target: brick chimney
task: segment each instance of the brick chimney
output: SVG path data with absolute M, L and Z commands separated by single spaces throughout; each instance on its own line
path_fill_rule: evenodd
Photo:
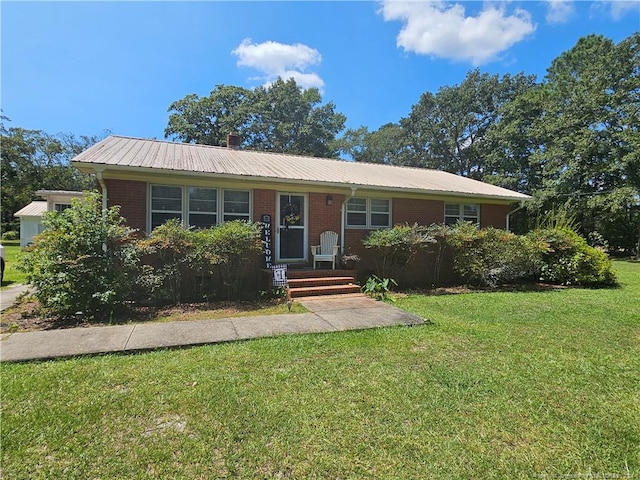
M 238 149 L 240 148 L 241 140 L 241 136 L 236 133 L 231 132 L 227 136 L 227 148 L 232 149 Z

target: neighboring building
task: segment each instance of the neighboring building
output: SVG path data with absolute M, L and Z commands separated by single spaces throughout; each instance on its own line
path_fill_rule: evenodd
M 68 191 L 40 190 L 35 193 L 46 200 L 40 201 L 34 201 L 18 211 L 13 215 L 20 219 L 20 245 L 23 247 L 28 245 L 33 241 L 33 237 L 41 233 L 43 229 L 42 220 L 44 213 L 48 211 L 61 211 L 71 206 L 71 199 L 82 196 L 82 192 Z
M 83 172 L 96 174 L 106 205 L 121 205 L 120 213 L 130 225 L 146 234 L 170 218 L 178 218 L 187 226 L 206 227 L 234 219 L 261 221 L 266 214 L 272 218 L 274 236 L 273 249 L 275 262 L 306 264 L 310 262 L 310 246 L 318 243 L 321 232 L 331 230 L 338 233 L 341 250 L 361 251 L 361 240 L 370 230 L 405 223 L 414 224 L 453 223 L 459 220 L 473 221 L 484 227 L 505 228 L 508 214 L 514 204 L 529 200 L 528 196 L 506 189 L 442 171 L 263 152 L 115 136 L 110 136 L 73 158 L 72 164 Z M 230 135 L 229 145 L 240 143 Z

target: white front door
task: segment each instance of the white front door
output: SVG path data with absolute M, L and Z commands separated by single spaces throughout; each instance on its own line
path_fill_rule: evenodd
M 277 198 L 277 216 L 276 243 L 277 261 L 284 262 L 307 261 L 307 256 L 308 245 L 307 238 L 307 203 L 305 194 L 282 193 L 278 193 Z

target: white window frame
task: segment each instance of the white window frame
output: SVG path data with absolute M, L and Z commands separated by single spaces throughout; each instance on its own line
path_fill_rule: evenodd
M 175 218 L 180 218 L 180 222 L 184 224 L 184 213 L 185 206 L 184 191 L 184 187 L 177 185 L 155 184 L 149 186 L 148 191 L 148 221 L 149 233 L 154 229 L 153 222 L 153 214 L 156 213 L 175 214 Z M 153 187 L 163 187 L 180 188 L 181 192 L 180 201 L 181 201 L 180 210 L 153 210 Z
M 187 215 L 185 218 L 186 222 L 191 226 L 191 215 L 215 215 L 215 221 L 212 225 L 217 225 L 219 222 L 219 188 L 211 187 L 186 186 L 185 190 L 187 198 L 187 208 L 188 210 Z M 215 191 L 215 196 L 216 206 L 215 210 L 201 211 L 193 210 L 191 206 L 191 188 L 200 189 L 205 189 Z
M 240 220 L 250 221 L 251 217 L 251 208 L 252 204 L 251 197 L 251 190 L 231 189 L 223 189 L 221 197 L 221 204 L 222 215 L 221 219 L 223 223 L 227 220 L 224 219 L 228 216 L 241 217 L 247 217 Z M 235 212 L 226 212 L 226 205 L 225 194 L 228 192 L 238 192 L 247 193 L 248 197 L 247 201 L 248 203 L 248 210 L 246 213 L 242 212 L 241 213 Z
M 352 197 L 361 200 L 365 200 L 366 207 L 364 212 L 360 210 L 349 210 L 349 203 L 351 199 L 348 200 L 345 206 L 345 228 L 352 229 L 375 229 L 390 228 L 392 225 L 392 199 L 388 198 L 370 197 Z M 349 213 L 356 213 L 360 214 L 365 213 L 366 221 L 366 225 L 357 225 L 349 224 L 348 220 L 349 218 Z M 372 203 L 377 200 L 380 201 L 386 201 L 388 204 L 388 212 L 372 212 Z M 378 215 L 383 214 L 388 214 L 388 225 L 372 225 L 372 214 Z
M 246 221 L 250 221 L 253 217 L 253 191 L 250 189 L 239 189 L 233 188 L 225 189 L 215 186 L 181 185 L 177 185 L 154 183 L 148 184 L 147 217 L 147 226 L 150 233 L 152 230 L 152 218 L 154 213 L 172 213 L 176 214 L 176 218 L 180 217 L 180 221 L 185 227 L 189 227 L 189 217 L 191 213 L 204 213 L 200 212 L 191 211 L 190 204 L 190 188 L 200 188 L 214 190 L 216 191 L 216 212 L 206 212 L 207 213 L 216 215 L 216 226 L 225 222 L 224 218 L 225 214 L 230 215 L 246 217 Z M 152 209 L 153 199 L 152 195 L 153 187 L 172 187 L 181 189 L 181 211 L 164 211 Z M 242 213 L 224 211 L 224 191 L 239 191 L 248 193 L 248 204 L 249 210 L 248 214 Z
M 445 225 L 452 225 L 460 221 L 465 221 L 475 223 L 476 225 L 480 225 L 480 204 L 472 203 L 444 203 L 444 221 Z M 466 215 L 464 210 L 465 206 L 472 206 L 476 208 L 476 212 L 475 216 Z M 447 214 L 447 206 L 456 206 L 458 209 L 458 215 Z M 456 219 L 452 222 L 447 222 L 448 219 Z

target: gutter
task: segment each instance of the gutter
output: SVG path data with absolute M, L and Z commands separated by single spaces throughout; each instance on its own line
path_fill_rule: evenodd
M 513 192 L 517 195 L 484 194 L 483 193 L 428 189 L 411 187 L 371 185 L 367 184 L 353 184 L 349 182 L 342 183 L 333 181 L 261 176 L 198 171 L 191 171 L 172 169 L 163 169 L 148 167 L 109 165 L 109 173 L 122 172 L 134 172 L 138 174 L 142 172 L 152 175 L 164 175 L 169 174 L 173 176 L 200 177 L 216 178 L 240 181 L 250 181 L 255 182 L 307 186 L 313 185 L 318 187 L 341 188 L 355 186 L 360 189 L 411 194 L 427 195 L 488 200 L 507 201 L 511 203 L 531 199 L 530 196 Z M 82 171 L 91 170 L 96 170 L 96 164 L 86 162 L 72 161 L 72 165 Z M 99 164 L 105 170 L 107 165 Z
M 341 238 L 340 246 L 341 250 L 341 255 L 343 255 L 345 251 L 345 234 L 346 212 L 346 205 L 349 200 L 355 196 L 355 193 L 358 187 L 354 186 L 351 186 L 351 195 L 346 197 L 341 206 L 341 229 L 340 240 Z
M 506 214 L 506 227 L 505 229 L 508 233 L 510 230 L 510 216 L 525 207 L 525 203 L 523 199 L 518 207 Z

